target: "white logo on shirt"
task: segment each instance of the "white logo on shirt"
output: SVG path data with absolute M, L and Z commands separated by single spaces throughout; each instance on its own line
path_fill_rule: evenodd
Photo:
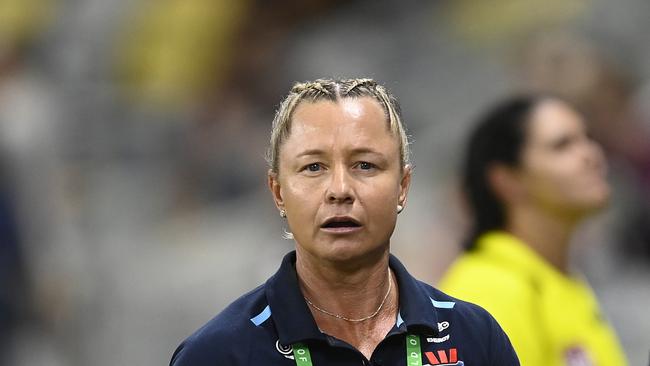
M 446 335 L 442 337 L 429 337 L 427 338 L 427 342 L 432 343 L 441 343 L 446 341 L 450 339 L 450 335 Z M 438 322 L 438 331 L 441 332 L 449 328 L 450 324 L 448 321 Z
M 438 328 L 439 332 L 441 332 L 449 327 L 450 323 L 448 321 L 438 322 Z
M 450 339 L 450 335 L 446 335 L 446 336 L 438 338 L 436 337 L 431 337 L 427 338 L 427 342 L 432 343 L 441 343 L 446 341 Z
M 279 343 L 279 340 L 277 340 L 275 346 L 277 351 L 285 357 L 285 358 L 290 359 L 294 359 L 292 346 L 285 346 Z

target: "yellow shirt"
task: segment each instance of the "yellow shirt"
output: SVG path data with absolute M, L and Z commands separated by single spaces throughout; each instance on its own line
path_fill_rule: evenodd
M 448 294 L 482 306 L 494 316 L 508 335 L 518 355 L 522 366 L 563 366 L 586 365 L 618 366 L 627 364 L 616 335 L 601 314 L 597 301 L 589 286 L 581 280 L 569 277 L 554 268 L 540 256 L 517 238 L 505 232 L 495 231 L 484 234 L 480 237 L 474 250 L 463 255 L 452 265 L 438 286 Z

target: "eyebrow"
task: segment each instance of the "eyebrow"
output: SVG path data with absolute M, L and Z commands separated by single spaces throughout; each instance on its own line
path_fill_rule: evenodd
M 369 148 L 358 148 L 352 150 L 352 153 L 356 155 L 365 154 L 369 154 L 373 155 L 384 156 L 384 154 Z
M 323 155 L 326 153 L 322 150 L 318 149 L 308 149 L 310 150 L 306 150 L 298 154 L 296 157 L 310 156 L 317 155 Z

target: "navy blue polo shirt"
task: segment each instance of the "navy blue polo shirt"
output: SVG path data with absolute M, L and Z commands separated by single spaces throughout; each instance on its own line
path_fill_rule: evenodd
M 399 310 L 395 325 L 375 349 L 370 360 L 348 343 L 323 333 L 318 328 L 300 290 L 295 268 L 296 254 L 292 252 L 285 256 L 279 269 L 265 284 L 242 296 L 183 342 L 172 355 L 171 366 L 263 365 L 296 365 L 291 346 L 298 342 L 308 345 L 314 366 L 325 365 L 345 366 L 350 365 L 407 365 L 406 334 L 419 335 L 423 365 L 437 365 L 502 366 L 519 365 L 517 357 L 506 335 L 492 316 L 479 306 L 455 299 L 412 277 L 397 258 L 391 255 L 389 263 L 399 285 Z

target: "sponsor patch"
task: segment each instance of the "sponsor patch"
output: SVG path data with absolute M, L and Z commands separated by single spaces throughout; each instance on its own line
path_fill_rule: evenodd
M 427 342 L 432 343 L 442 343 L 450 339 L 450 335 L 446 335 L 442 337 L 429 337 L 427 338 Z
M 427 352 L 424 353 L 430 365 L 447 366 L 452 366 L 454 365 L 459 366 L 463 366 L 464 362 L 458 359 L 457 352 L 457 348 L 453 348 L 446 350 L 439 350 Z

